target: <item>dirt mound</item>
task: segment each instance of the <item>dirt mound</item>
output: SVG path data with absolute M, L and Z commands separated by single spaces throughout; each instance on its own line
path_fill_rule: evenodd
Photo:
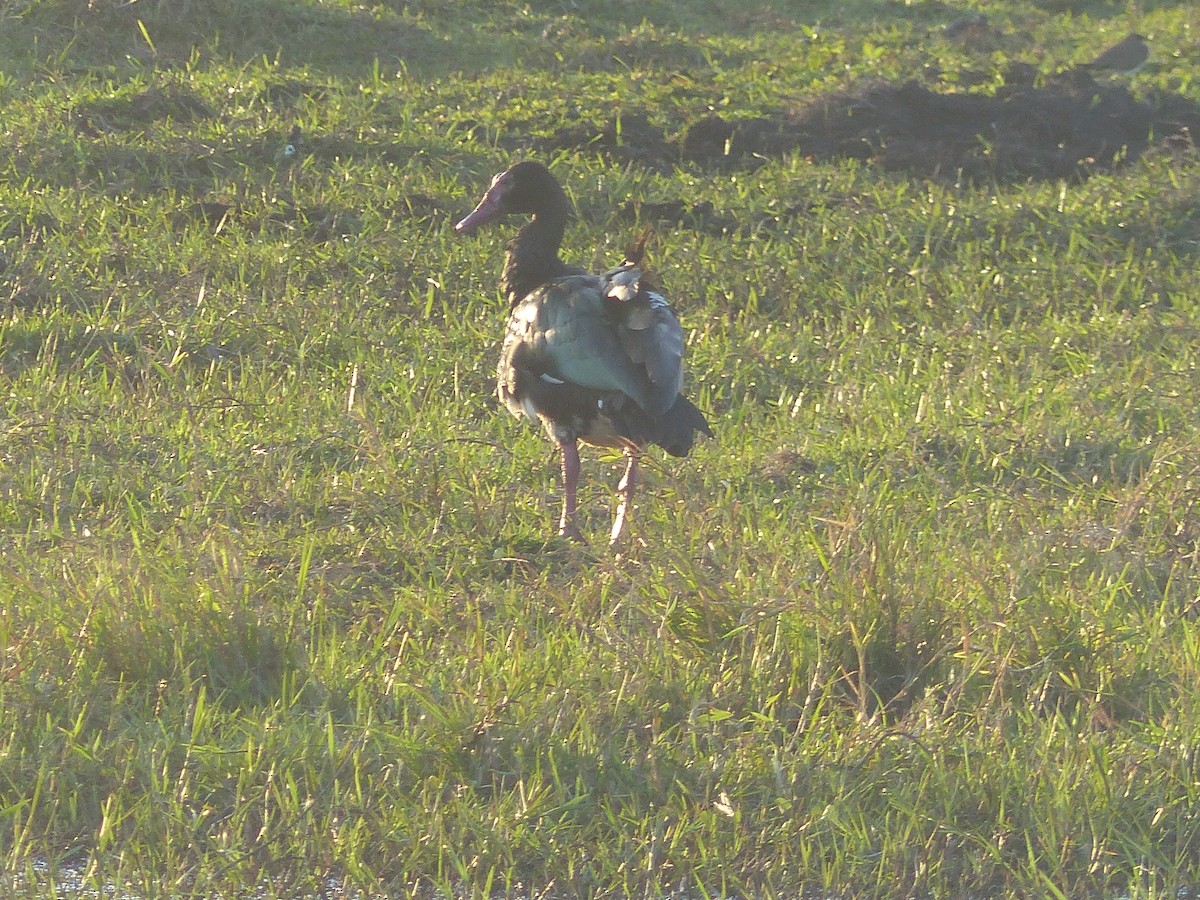
M 543 149 L 586 148 L 621 161 L 663 167 L 684 161 L 708 168 L 752 167 L 773 156 L 795 152 L 818 159 L 852 158 L 928 177 L 994 180 L 1050 179 L 1087 176 L 1138 158 L 1153 141 L 1191 145 L 1200 130 L 1200 105 L 1180 95 L 1160 92 L 1139 100 L 1124 85 L 1098 82 L 1083 70 L 1068 72 L 1035 86 L 1031 68 L 1015 65 L 996 94 L 938 93 L 912 81 L 900 84 L 874 82 L 831 94 L 789 115 L 729 121 L 714 115 L 697 120 L 673 141 L 641 115 L 627 113 L 601 127 L 584 123 L 561 131 L 543 143 Z
M 626 162 L 634 162 L 653 167 L 663 167 L 678 160 L 679 154 L 662 130 L 653 124 L 642 113 L 628 112 L 600 126 L 585 121 L 563 129 L 539 143 L 539 150 L 547 154 L 564 149 L 583 149 Z
M 886 169 L 914 172 L 921 175 L 995 180 L 1077 177 L 1137 158 L 1148 148 L 1152 135 L 1162 138 L 1200 132 L 1200 106 L 1175 95 L 1141 102 L 1122 86 L 1100 85 L 1084 73 L 1053 79 L 1041 86 L 1008 83 L 995 94 L 940 94 L 913 82 L 898 85 L 879 83 L 825 97 L 784 122 L 762 119 L 730 124 L 703 120 L 686 131 L 681 144 L 684 158 L 705 165 L 726 165 L 741 158 L 799 152 L 819 159 L 850 158 L 872 161 Z M 713 153 L 719 140 L 725 154 Z

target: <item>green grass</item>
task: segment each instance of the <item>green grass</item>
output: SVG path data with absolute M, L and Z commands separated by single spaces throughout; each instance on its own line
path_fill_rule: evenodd
M 553 452 L 541 436 L 496 408 L 491 377 L 505 313 L 496 286 L 505 235 L 455 238 L 450 228 L 498 170 L 565 126 L 639 112 L 673 136 L 704 115 L 772 115 L 864 78 L 907 79 L 927 62 L 992 71 L 1023 59 L 1050 73 L 1135 29 L 1151 36 L 1156 58 L 1133 88 L 1175 90 L 1198 102 L 1196 16 L 1185 3 L 988 4 L 999 44 L 975 53 L 939 35 L 949 10 L 936 4 L 429 3 L 0 1 L 0 865 L 7 893 L 54 897 L 60 875 L 145 896 L 302 896 L 337 882 L 370 895 L 577 896 L 1171 896 L 1200 882 L 1200 422 L 1199 165 L 1163 150 L 1087 182 L 959 186 L 790 155 L 721 173 L 683 166 L 660 172 L 572 149 L 549 160 L 579 206 L 565 252 L 585 264 L 610 262 L 641 225 L 621 213 L 628 201 L 710 203 L 730 230 L 660 225 L 652 255 L 688 329 L 689 392 L 718 433 L 687 460 L 653 460 L 626 549 L 603 549 L 620 461 L 589 454 L 580 503 L 588 549 L 552 537 L 560 495 Z M 294 121 L 306 132 L 298 159 L 281 156 Z

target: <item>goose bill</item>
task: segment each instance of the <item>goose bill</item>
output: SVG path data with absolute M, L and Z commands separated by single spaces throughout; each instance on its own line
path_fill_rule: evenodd
M 504 193 L 503 188 L 499 189 L 499 179 L 497 179 L 485 194 L 473 211 L 453 226 L 455 232 L 461 234 L 469 233 L 479 227 L 501 217 L 503 213 L 502 200 Z

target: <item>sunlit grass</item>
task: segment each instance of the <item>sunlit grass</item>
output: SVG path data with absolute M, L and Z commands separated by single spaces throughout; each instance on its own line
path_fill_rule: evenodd
M 563 250 L 580 264 L 607 264 L 641 226 L 639 204 L 682 201 L 694 219 L 659 223 L 650 254 L 688 330 L 688 389 L 718 432 L 686 460 L 650 459 L 629 547 L 602 550 L 620 461 L 591 453 L 579 500 L 588 548 L 552 536 L 560 494 L 552 447 L 496 407 L 491 380 L 505 312 L 496 288 L 504 236 L 454 238 L 450 226 L 498 170 L 573 124 L 642 115 L 673 139 L 703 116 L 775 116 L 863 78 L 915 78 L 927 63 L 988 74 L 1023 59 L 1050 73 L 1135 29 L 1151 36 L 1155 61 L 1132 86 L 1195 94 L 1195 16 L 1182 4 L 1125 14 L 1094 4 L 1069 15 L 1032 2 L 987 9 L 1000 38 L 981 51 L 947 41 L 932 6 L 624 3 L 50 3 L 0 3 L 0 387 L 0 858 L 8 888 L 54 897 L 59 873 L 137 896 L 300 896 L 339 884 L 368 895 L 583 896 L 1169 896 L 1196 885 L 1200 846 L 1197 752 L 1200 324 L 1195 282 L 1200 175 L 1190 151 L 1160 152 L 1082 183 L 961 184 L 785 155 L 718 172 L 687 165 L 639 166 L 568 148 L 548 158 L 578 206 Z M 296 157 L 283 153 L 295 123 L 304 137 Z

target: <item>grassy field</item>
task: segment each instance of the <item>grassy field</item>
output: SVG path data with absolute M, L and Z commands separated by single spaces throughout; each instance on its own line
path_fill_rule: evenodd
M 5 895 L 55 896 L 59 873 L 136 897 L 299 897 L 340 885 L 368 896 L 1169 897 L 1200 886 L 1200 162 L 1192 148 L 1161 149 L 1088 180 L 967 183 L 788 153 L 725 168 L 638 165 L 584 148 L 545 150 L 568 127 L 645 118 L 672 137 L 703 117 L 781 116 L 866 79 L 906 80 L 939 65 L 943 90 L 967 90 L 952 73 L 979 71 L 985 93 L 1013 60 L 1052 74 L 1137 29 L 1155 54 L 1130 87 L 1200 97 L 1200 12 L 1187 2 L 981 2 L 996 36 L 980 47 L 949 40 L 941 28 L 960 13 L 937 2 L 351 2 L 347 0 L 0 0 L 0 874 Z M 650 204 L 680 204 L 692 213 L 658 224 L 651 255 L 688 331 L 688 389 L 717 431 L 688 460 L 652 460 L 627 547 L 605 548 L 620 459 L 587 454 L 580 507 L 588 548 L 552 536 L 561 494 L 553 448 L 497 407 L 491 382 L 506 311 L 495 287 L 509 226 L 461 239 L 450 231 L 497 171 L 525 155 L 547 160 L 577 202 L 564 253 L 582 264 L 614 264 Z M 303 130 L 299 154 L 283 153 L 294 123 Z

